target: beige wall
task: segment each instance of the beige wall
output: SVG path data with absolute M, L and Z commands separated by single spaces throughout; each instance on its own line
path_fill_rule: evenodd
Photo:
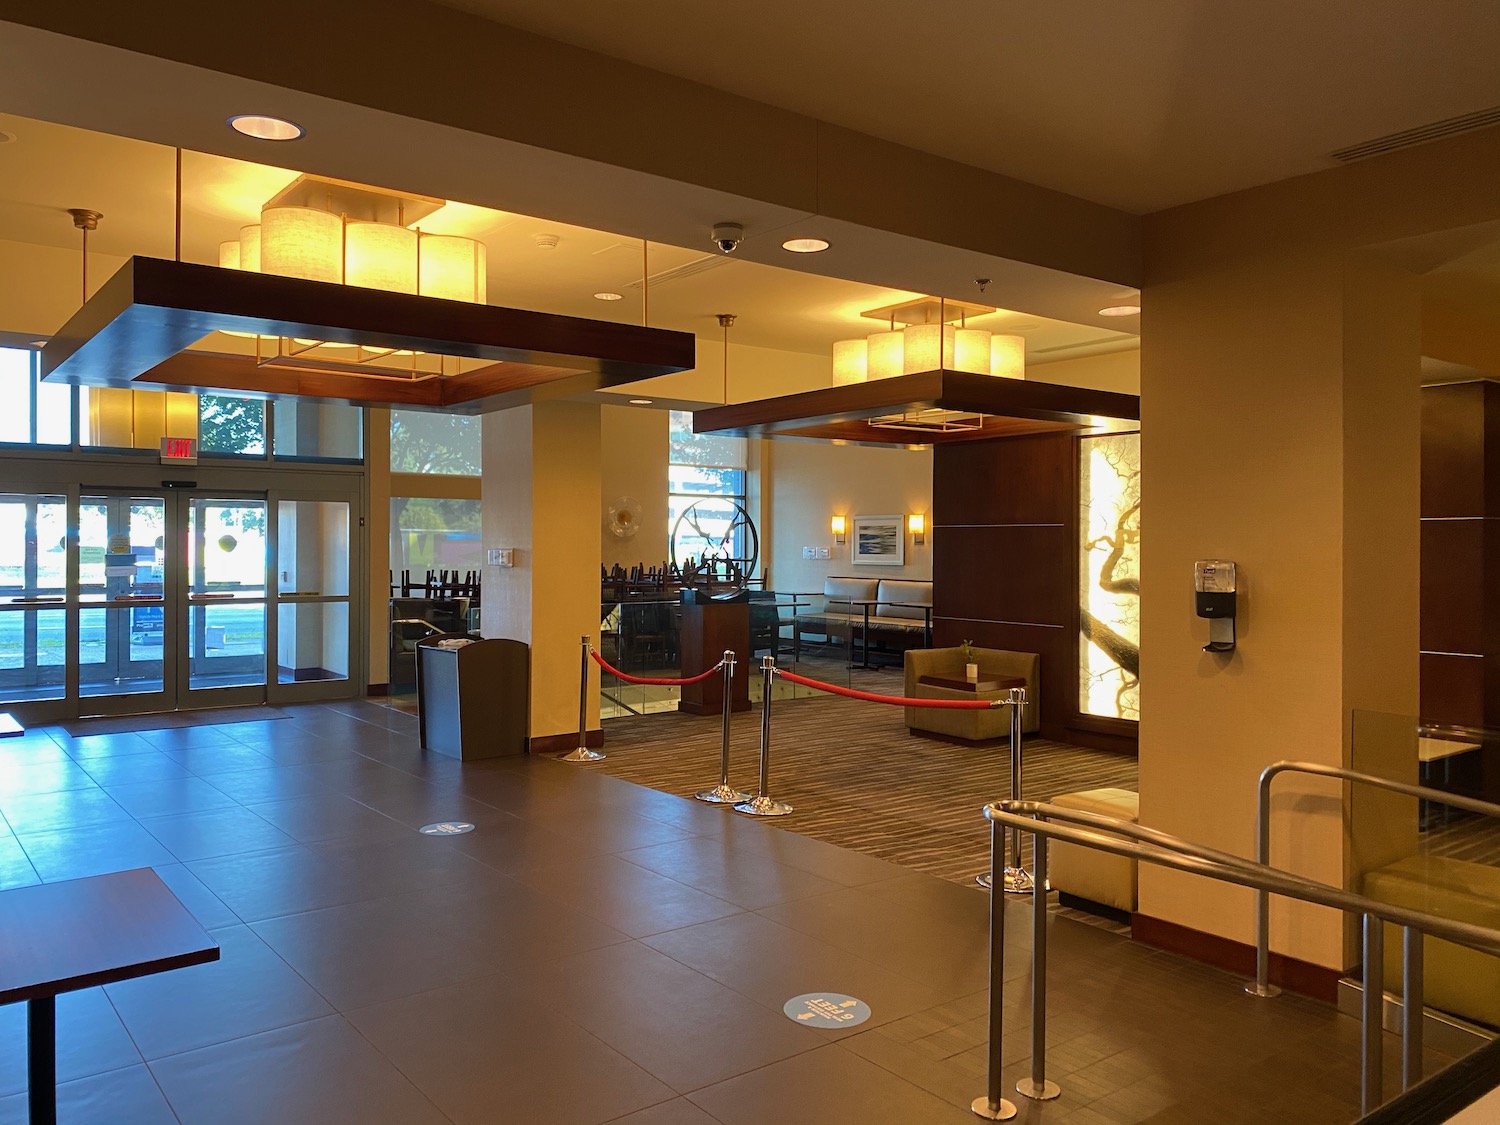
M 885 449 L 796 441 L 762 442 L 762 499 L 767 516 L 762 525 L 762 553 L 773 589 L 790 592 L 821 592 L 825 577 L 867 573 L 869 577 L 932 578 L 931 531 L 921 547 L 906 534 L 904 567 L 851 567 L 851 538 L 836 546 L 829 528 L 832 514 L 852 516 L 923 513 L 931 520 L 932 492 L 932 455 L 930 450 Z M 807 546 L 830 548 L 829 560 L 803 560 L 802 549 Z
M 669 414 L 665 409 L 605 406 L 600 409 L 601 453 L 600 493 L 601 533 L 601 562 L 607 569 L 617 564 L 628 569 L 635 564 L 658 565 L 669 558 L 668 502 Z M 609 529 L 608 506 L 619 497 L 630 497 L 641 503 L 639 530 L 630 538 L 618 538 Z
M 1136 347 L 1127 350 L 1043 363 L 1028 363 L 1027 380 L 1129 394 L 1140 394 L 1140 352 Z

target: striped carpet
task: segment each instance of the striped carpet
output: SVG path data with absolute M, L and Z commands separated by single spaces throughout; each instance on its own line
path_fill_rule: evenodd
M 964 884 L 988 866 L 988 833 L 980 806 L 1010 793 L 1009 741 L 955 744 L 908 734 L 900 708 L 828 696 L 774 703 L 769 795 L 794 806 L 794 813 L 776 822 L 779 827 Z M 607 759 L 591 768 L 684 797 L 717 784 L 720 753 L 720 717 L 671 713 L 613 719 L 605 725 Z M 1031 737 L 1024 741 L 1023 796 L 1042 799 L 1077 790 L 1110 786 L 1136 789 L 1136 758 Z M 733 716 L 730 783 L 753 791 L 758 775 L 759 707 Z M 886 672 L 856 686 L 899 693 L 899 678 Z

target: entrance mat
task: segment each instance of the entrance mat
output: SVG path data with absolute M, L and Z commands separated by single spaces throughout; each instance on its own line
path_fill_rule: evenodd
M 246 707 L 169 712 L 129 716 L 88 718 L 69 721 L 60 724 L 69 735 L 76 737 L 104 734 L 132 733 L 144 731 L 285 719 L 291 717 L 287 712 L 271 706 L 250 706 Z

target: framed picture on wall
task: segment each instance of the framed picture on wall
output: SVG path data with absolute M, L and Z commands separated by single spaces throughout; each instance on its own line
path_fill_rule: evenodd
M 851 563 L 857 565 L 900 566 L 904 564 L 904 518 L 900 515 L 881 515 L 877 516 L 854 516 L 852 523 L 851 550 Z

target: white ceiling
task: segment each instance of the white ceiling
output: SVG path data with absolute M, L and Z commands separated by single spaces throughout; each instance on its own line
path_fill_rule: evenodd
M 1330 167 L 1333 150 L 1427 123 L 1500 105 L 1500 5 L 1489 0 L 1249 0 L 1169 0 L 1088 4 L 1026 0 L 949 0 L 919 5 L 903 0 L 768 0 L 730 7 L 693 0 L 654 0 L 647 4 L 591 0 L 545 4 L 532 0 L 438 0 L 509 25 L 1074 195 L 1141 213 Z
M 0 113 L 0 130 L 16 139 L 0 145 L 0 239 L 49 246 L 79 248 L 81 236 L 66 213 L 68 207 L 89 207 L 105 215 L 98 231 L 90 235 L 90 250 L 121 257 L 139 254 L 170 258 L 174 252 L 175 151 L 160 145 Z M 879 326 L 858 314 L 912 295 L 903 291 L 846 281 L 653 242 L 646 257 L 650 324 L 719 338 L 718 312 L 736 313 L 732 339 L 741 344 L 827 355 L 834 340 L 875 331 Z M 421 223 L 422 229 L 481 238 L 488 249 L 490 303 L 639 324 L 642 313 L 642 241 L 576 226 L 459 203 L 451 203 Z M 296 171 L 188 151 L 183 156 L 183 258 L 216 264 L 219 241 L 236 238 L 240 225 L 256 221 L 261 204 L 297 175 Z M 1135 346 L 1134 321 L 1103 328 L 1002 311 L 971 323 L 1025 335 L 1034 360 L 1060 359 Z M 598 291 L 620 292 L 624 299 L 608 303 L 593 298 Z M 543 233 L 558 237 L 555 249 L 542 249 L 536 241 Z

